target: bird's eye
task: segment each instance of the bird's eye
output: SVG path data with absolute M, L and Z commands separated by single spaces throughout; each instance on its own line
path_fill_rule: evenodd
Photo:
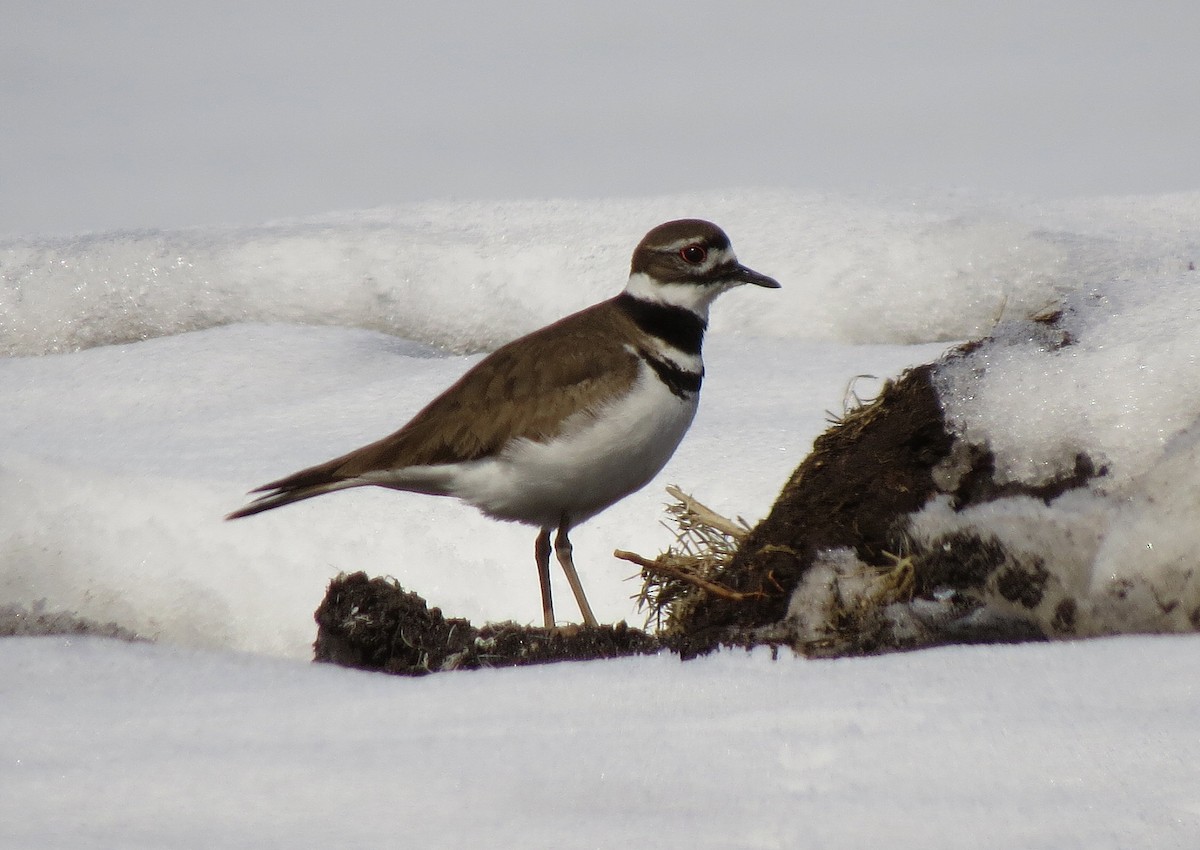
M 697 265 L 703 262 L 707 256 L 707 250 L 700 244 L 693 243 L 681 249 L 679 254 L 688 264 Z

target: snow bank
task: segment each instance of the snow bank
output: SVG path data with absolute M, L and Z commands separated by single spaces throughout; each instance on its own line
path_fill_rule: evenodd
M 1062 514 L 1077 542 L 1071 587 L 1091 586 L 1190 557 L 1192 504 L 1189 426 L 1196 420 L 1189 264 L 1200 246 L 1200 195 L 1050 204 L 957 197 L 893 201 L 747 192 L 619 201 L 420 205 L 243 229 L 119 234 L 5 243 L 0 308 L 0 393 L 8 404 L 0 426 L 0 587 L 7 603 L 69 612 L 168 641 L 303 656 L 313 636 L 311 614 L 328 579 L 340 570 L 391 574 L 449 612 L 474 619 L 537 619 L 537 596 L 528 529 L 491 522 L 450 501 L 383 492 L 343 493 L 235 524 L 220 522 L 251 487 L 391 432 L 474 361 L 430 348 L 483 349 L 617 291 L 642 229 L 672 216 L 703 214 L 727 227 L 743 260 L 784 282 L 769 305 L 752 293 L 732 293 L 714 308 L 704 400 L 692 433 L 658 480 L 577 531 L 577 555 L 592 602 L 603 618 L 638 620 L 627 566 L 608 557 L 615 547 L 650 553 L 665 548 L 670 533 L 657 526 L 663 484 L 676 482 L 722 513 L 760 518 L 858 374 L 884 377 L 937 357 L 945 346 L 896 344 L 967 337 L 997 329 L 997 344 L 976 353 L 946 385 L 949 414 L 968 439 L 994 439 L 1009 475 L 1058 467 L 1082 450 L 1110 471 L 1075 518 Z M 1027 336 L 1021 317 L 1066 303 L 1062 328 Z M 1074 335 L 1075 344 L 1038 358 L 1055 333 Z M 966 383 L 981 363 L 988 367 L 977 390 Z
M 0 354 L 31 355 L 127 342 L 239 322 L 284 322 L 349 326 L 378 330 L 457 351 L 486 350 L 619 290 L 634 245 L 649 228 L 672 217 L 699 216 L 717 221 L 730 233 L 741 258 L 787 282 L 768 310 L 745 296 L 729 298 L 714 314 L 713 329 L 799 339 L 859 343 L 910 343 L 978 337 L 1004 318 L 1033 312 L 1082 287 L 1162 269 L 1181 269 L 1196 255 L 1200 194 L 1067 205 L 952 197 L 894 200 L 819 196 L 781 191 L 691 195 L 632 200 L 422 204 L 243 228 L 95 234 L 72 238 L 11 240 L 0 244 Z
M 915 466 L 917 500 L 896 511 L 884 500 L 854 527 L 890 529 L 883 538 L 848 535 L 815 555 L 791 598 L 789 614 L 799 645 L 917 646 L 949 640 L 1081 636 L 1136 632 L 1191 632 L 1200 625 L 1200 440 L 1200 341 L 1193 324 L 1200 311 L 1200 272 L 1159 269 L 1125 279 L 1097 280 L 1039 315 L 1001 322 L 990 336 L 954 352 L 904 383 L 925 385 L 927 371 L 937 394 L 933 413 L 911 410 L 914 422 L 892 417 L 900 392 L 863 412 L 851 433 L 875 439 L 886 430 L 899 451 L 868 458 L 875 468 L 865 473 L 885 491 Z M 790 497 L 776 508 L 781 517 L 802 507 L 803 466 L 789 485 Z M 820 465 L 862 461 L 851 438 Z M 748 548 L 751 563 L 757 546 L 804 550 L 800 542 L 768 536 Z M 913 458 L 903 450 L 923 432 L 928 458 Z M 889 571 L 871 559 L 882 552 L 891 559 Z
M 1035 848 L 1193 847 L 1200 828 L 1196 794 L 1200 741 L 1195 724 L 1200 659 L 1196 638 L 1139 638 L 1068 644 L 955 648 L 834 662 L 772 661 L 768 652 L 722 654 L 682 664 L 670 656 L 404 679 L 265 658 L 88 640 L 14 639 L 2 642 L 0 848 L 380 846 L 593 848 L 642 844 L 668 848 L 835 847 L 928 847 Z
M 953 358 L 938 371 L 948 424 L 957 437 L 994 454 L 995 484 L 1035 488 L 1076 475 L 1077 469 L 1095 470 L 1082 490 L 1072 490 L 1046 503 L 1028 496 L 1005 497 L 958 512 L 940 499 L 916 519 L 915 535 L 925 543 L 966 529 L 999 542 L 1021 562 L 1041 565 L 1050 572 L 1049 589 L 1036 611 L 1046 630 L 1080 634 L 1151 630 L 1185 631 L 1200 628 L 1200 495 L 1200 338 L 1194 326 L 1200 311 L 1200 272 L 1186 271 L 1096 282 L 1064 300 L 1060 316 L 1048 322 L 1024 321 L 1001 325 L 986 342 L 965 356 Z M 1054 622 L 1070 610 L 1072 623 Z
M 342 570 L 393 575 L 448 612 L 474 621 L 540 618 L 532 530 L 498 523 L 450 500 L 379 491 L 340 494 L 234 523 L 221 521 L 250 487 L 355 447 L 395 429 L 475 360 L 434 354 L 427 348 L 373 332 L 346 329 L 240 325 L 75 353 L 0 361 L 0 395 L 19 402 L 0 423 L 0 594 L 7 603 L 69 611 L 100 623 L 114 622 L 149 637 L 183 644 L 307 656 L 316 630 L 311 618 L 329 579 Z M 823 426 L 824 410 L 839 406 L 845 386 L 840 368 L 885 375 L 940 350 L 874 346 L 821 348 L 773 341 L 717 339 L 709 344 L 705 399 L 690 436 L 666 470 L 642 493 L 602 514 L 575 533 L 576 559 L 599 617 L 639 623 L 629 565 L 610 558 L 614 547 L 656 550 L 670 538 L 658 522 L 666 482 L 685 481 L 731 512 L 765 512 L 790 468 Z M 762 373 L 758 365 L 773 360 L 807 366 Z M 797 412 L 793 393 L 816 402 Z

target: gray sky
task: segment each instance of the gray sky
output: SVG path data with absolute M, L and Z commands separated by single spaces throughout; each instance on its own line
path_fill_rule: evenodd
M 50 234 L 85 230 L 238 223 L 427 199 L 639 195 L 728 187 L 769 186 L 860 191 L 953 188 L 1050 196 L 1167 192 L 1200 187 L 1200 2 L 779 2 L 431 3 L 385 2 L 75 2 L 7 0 L 0 40 L 0 234 Z

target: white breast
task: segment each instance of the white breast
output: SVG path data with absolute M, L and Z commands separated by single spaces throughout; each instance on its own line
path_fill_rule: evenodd
M 493 517 L 547 527 L 555 527 L 565 512 L 574 526 L 648 483 L 671 457 L 691 423 L 697 409 L 698 394 L 683 400 L 672 393 L 644 362 L 632 390 L 596 412 L 576 414 L 558 438 L 544 443 L 520 440 L 507 447 L 499 456 L 458 465 L 446 490 Z

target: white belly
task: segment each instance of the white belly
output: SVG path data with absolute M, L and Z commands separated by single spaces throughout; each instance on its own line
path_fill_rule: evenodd
M 693 420 L 698 402 L 698 393 L 685 400 L 673 394 L 644 364 L 631 392 L 594 415 L 578 415 L 558 438 L 545 444 L 524 440 L 511 445 L 499 456 L 458 465 L 446 490 L 493 517 L 547 527 L 556 527 L 565 513 L 574 526 L 648 483 L 669 460 Z

